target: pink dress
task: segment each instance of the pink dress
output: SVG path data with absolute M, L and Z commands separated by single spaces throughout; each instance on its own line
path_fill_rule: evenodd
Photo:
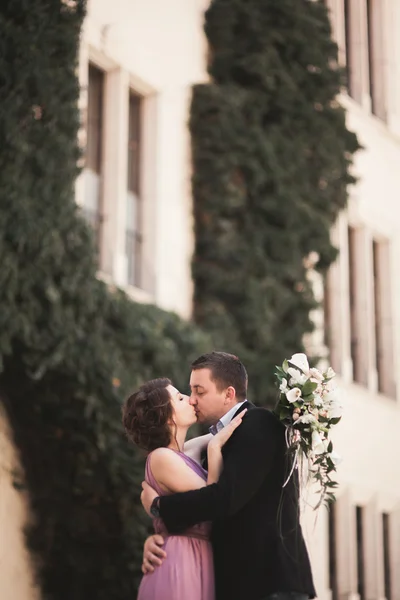
M 155 532 L 162 535 L 165 540 L 164 549 L 167 553 L 167 557 L 160 567 L 156 567 L 153 573 L 144 575 L 140 585 L 137 600 L 215 600 L 213 556 L 210 539 L 211 525 L 207 523 L 202 523 L 194 526 L 179 535 L 169 535 L 161 519 L 153 519 Z M 207 472 L 195 461 L 182 453 L 178 453 L 189 467 L 205 480 L 207 479 Z M 147 459 L 145 480 L 155 489 L 160 496 L 165 494 L 154 479 L 150 466 L 150 454 Z

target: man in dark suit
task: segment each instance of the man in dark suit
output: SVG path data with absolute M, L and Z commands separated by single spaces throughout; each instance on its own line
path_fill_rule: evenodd
M 211 433 L 218 431 L 244 408 L 248 409 L 242 423 L 223 448 L 224 468 L 218 483 L 193 491 L 160 497 L 147 484 L 143 484 L 142 502 L 146 510 L 155 516 L 161 516 L 170 533 L 178 533 L 197 523 L 208 521 L 213 523 L 212 539 L 214 556 L 217 600 L 303 600 L 316 597 L 309 559 L 299 520 L 298 480 L 296 471 L 284 488 L 283 486 L 290 468 L 290 460 L 287 455 L 284 427 L 271 411 L 256 407 L 247 401 L 247 374 L 244 366 L 237 357 L 220 351 L 200 356 L 192 365 L 191 382 L 191 402 L 195 408 L 199 422 L 212 423 Z M 153 537 L 145 545 L 144 564 L 157 563 L 155 556 L 163 558 L 163 552 Z

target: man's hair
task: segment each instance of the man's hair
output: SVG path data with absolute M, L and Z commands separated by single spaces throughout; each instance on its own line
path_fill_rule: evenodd
M 239 401 L 245 400 L 247 395 L 248 376 L 244 366 L 237 356 L 223 352 L 211 352 L 201 356 L 194 361 L 191 366 L 192 370 L 209 369 L 211 372 L 211 378 L 220 392 L 230 386 L 234 387 L 236 392 L 236 396 Z

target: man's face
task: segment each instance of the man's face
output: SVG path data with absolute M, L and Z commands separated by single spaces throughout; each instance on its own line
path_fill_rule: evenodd
M 197 418 L 199 423 L 214 424 L 229 410 L 232 405 L 232 389 L 234 394 L 234 388 L 228 388 L 225 390 L 219 391 L 216 386 L 215 382 L 211 380 L 211 370 L 207 368 L 203 369 L 193 370 L 190 377 L 190 384 L 191 390 L 190 403 L 194 406 Z

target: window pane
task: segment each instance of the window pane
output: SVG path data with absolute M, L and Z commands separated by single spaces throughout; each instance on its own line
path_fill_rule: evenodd
M 364 529 L 363 508 L 357 505 L 356 510 L 356 535 L 357 567 L 357 592 L 359 595 L 360 600 L 365 600 L 365 573 L 364 550 Z
M 138 96 L 131 93 L 129 103 L 129 119 L 128 142 L 128 190 L 133 192 L 139 196 L 140 168 L 140 133 L 141 111 L 141 98 Z
M 336 507 L 334 503 L 329 506 L 328 519 L 329 553 L 329 578 L 331 594 L 331 600 L 339 600 L 338 589 L 337 566 L 337 547 L 336 524 Z
M 102 147 L 102 131 L 103 109 L 104 73 L 92 65 L 89 65 L 88 97 L 87 128 L 87 139 L 86 162 L 86 167 L 99 174 L 101 173 Z
M 384 574 L 385 596 L 386 600 L 392 600 L 391 587 L 391 571 L 390 548 L 390 519 L 388 514 L 382 514 L 383 540 L 383 552 Z
M 128 169 L 127 218 L 126 241 L 127 271 L 128 283 L 137 287 L 141 287 L 142 283 L 142 240 L 140 184 L 141 152 L 141 116 L 142 101 L 141 97 L 131 91 L 129 98 L 128 149 L 127 147 Z

